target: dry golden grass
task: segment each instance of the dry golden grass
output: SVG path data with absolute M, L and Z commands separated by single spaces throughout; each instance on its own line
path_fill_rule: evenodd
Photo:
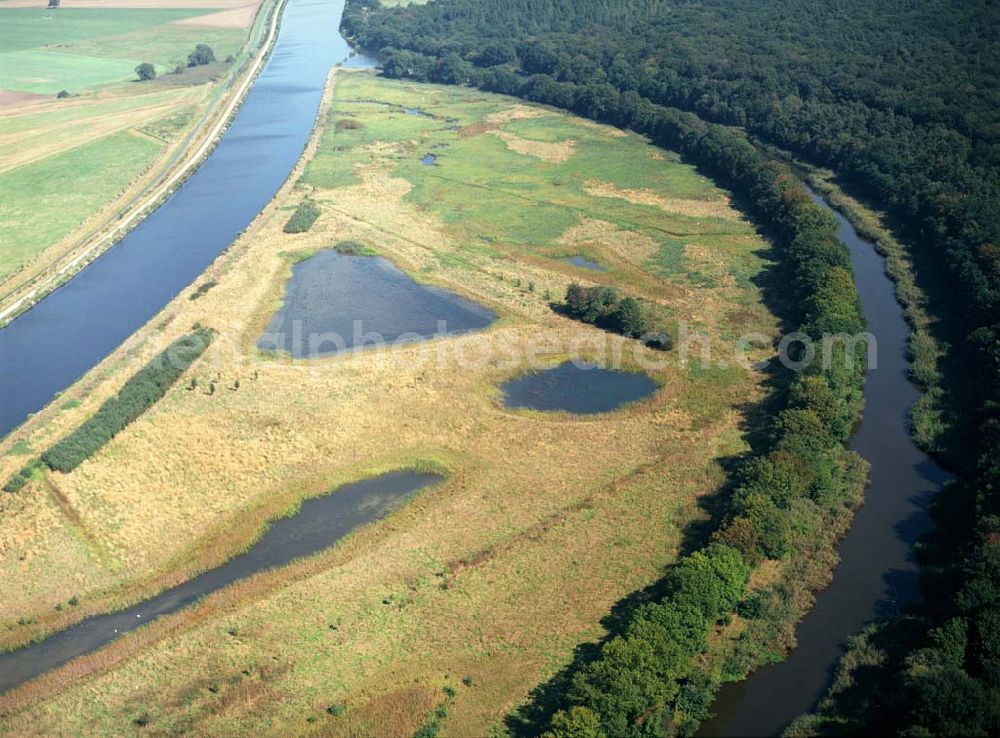
M 587 249 L 599 252 L 604 256 L 639 270 L 656 251 L 657 245 L 649 236 L 629 230 L 622 229 L 610 222 L 591 219 L 584 219 L 578 224 L 565 231 L 559 240 L 559 244 L 572 250 Z
M 667 197 L 649 190 L 621 189 L 607 183 L 594 180 L 587 183 L 584 191 L 595 196 L 623 199 L 636 204 L 650 205 L 671 213 L 678 213 L 700 217 L 714 217 L 740 220 L 745 218 L 727 202 L 716 199 L 710 200 L 698 200 Z
M 548 142 L 528 140 L 506 131 L 496 131 L 495 133 L 507 146 L 511 150 L 517 153 L 535 157 L 545 162 L 564 162 L 573 154 L 575 141 L 570 140 L 555 142 Z
M 256 16 L 261 0 L 252 0 L 251 2 L 216 12 L 176 21 L 176 25 L 182 25 L 225 28 L 249 28 Z
M 46 105 L 33 107 L 30 129 L 6 132 L 0 126 L 0 174 L 69 150 L 120 131 L 130 131 L 141 136 L 140 127 L 190 105 L 195 105 L 205 97 L 206 89 L 199 87 L 176 89 L 132 96 L 109 96 L 98 101 L 92 100 L 89 105 L 78 106 L 79 113 L 70 118 L 51 116 L 47 114 L 68 110 L 62 101 L 47 101 Z M 0 123 L 9 123 L 12 116 L 2 116 Z M 30 112 L 23 109 L 18 112 L 23 116 Z
M 573 342 L 588 342 L 588 356 L 621 349 L 626 364 L 654 356 L 634 343 L 563 318 L 550 311 L 544 292 L 559 296 L 574 276 L 553 260 L 510 248 L 499 256 L 468 247 L 437 213 L 412 202 L 413 183 L 394 170 L 400 148 L 385 142 L 368 148 L 355 185 L 329 190 L 290 184 L 238 242 L 142 331 L 62 397 L 82 401 L 81 406 L 47 410 L 0 450 L 21 439 L 37 451 L 87 416 L 139 365 L 197 321 L 219 332 L 213 346 L 166 397 L 76 471 L 0 499 L 0 623 L 0 638 L 12 645 L 34 631 L 13 623 L 25 614 L 52 625 L 141 596 L 222 560 L 254 539 L 262 523 L 303 498 L 380 471 L 429 461 L 450 471 L 445 482 L 422 493 L 402 509 L 317 556 L 235 586 L 1 698 L 0 732 L 22 735 L 111 735 L 132 731 L 138 719 L 147 733 L 192 732 L 202 735 L 410 735 L 454 688 L 441 735 L 483 735 L 570 656 L 574 644 L 602 636 L 601 619 L 619 598 L 657 578 L 674 556 L 683 527 L 699 514 L 696 499 L 715 490 L 723 478 L 717 460 L 742 448 L 738 406 L 758 396 L 758 376 L 746 371 L 704 375 L 672 362 L 653 372 L 661 388 L 643 403 L 609 414 L 586 417 L 507 410 L 499 401 L 496 384 L 519 370 L 502 360 L 498 346 L 526 352 L 544 331 L 552 343 L 538 352 L 545 362 L 558 363 Z M 289 253 L 311 251 L 347 238 L 367 243 L 420 280 L 449 288 L 496 310 L 501 320 L 484 332 L 397 348 L 386 354 L 362 352 L 304 361 L 261 358 L 252 346 L 282 293 Z M 650 248 L 640 235 L 591 219 L 541 248 L 591 245 L 617 257 L 616 269 L 630 289 L 675 311 L 697 313 L 709 328 L 723 325 L 727 313 L 694 306 L 695 290 L 650 275 L 644 264 Z M 323 206 L 323 214 L 307 234 L 282 234 L 288 210 L 307 193 Z M 400 83 L 371 80 L 371 97 L 408 90 Z M 0 456 L 0 475 L 13 473 L 25 457 Z M 84 600 L 75 612 L 52 613 L 74 592 Z M 535 115 L 536 108 L 517 104 L 504 113 L 510 120 Z M 742 292 L 737 284 L 721 279 L 716 300 Z M 724 257 L 694 250 L 686 256 L 709 264 Z M 193 302 L 188 296 L 208 279 L 218 283 Z M 363 76 L 340 74 L 336 84 L 358 85 Z M 220 387 L 212 396 L 201 389 L 215 377 Z M 339 717 L 325 711 L 333 703 L 347 708 Z

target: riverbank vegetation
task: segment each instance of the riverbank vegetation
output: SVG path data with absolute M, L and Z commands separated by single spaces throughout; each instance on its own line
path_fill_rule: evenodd
M 996 568 L 981 564 L 995 548 L 997 496 L 995 492 L 1000 436 L 995 427 L 1000 398 L 1000 259 L 995 245 L 1000 239 L 1000 165 L 995 117 L 998 67 L 981 60 L 997 58 L 996 7 L 988 3 L 874 4 L 861 0 L 833 5 L 808 0 L 746 4 L 729 0 L 680 4 L 646 0 L 599 3 L 445 0 L 420 8 L 382 10 L 376 1 L 353 0 L 344 25 L 363 45 L 384 51 L 386 74 L 454 83 L 468 83 L 558 105 L 604 121 L 648 131 L 650 105 L 672 106 L 715 122 L 739 127 L 810 162 L 834 168 L 846 188 L 885 209 L 905 248 L 919 289 L 927 294 L 935 322 L 923 326 L 934 335 L 915 335 L 914 367 L 930 390 L 913 415 L 916 438 L 961 472 L 935 506 L 940 529 L 925 551 L 926 647 L 938 653 L 941 627 L 975 632 L 977 617 L 997 607 Z M 932 732 L 996 724 L 965 722 L 967 700 L 940 700 L 945 686 L 981 696 L 994 689 L 990 667 L 975 662 L 977 642 L 970 637 L 959 666 L 913 672 L 908 711 L 899 724 Z M 728 182 L 705 147 L 728 136 L 720 131 L 670 143 Z M 749 158 L 735 168 L 746 171 Z
M 105 402 L 95 414 L 67 436 L 58 441 L 41 454 L 38 460 L 29 464 L 8 481 L 3 488 L 5 492 L 16 492 L 28 482 L 40 466 L 64 473 L 69 473 L 95 453 L 161 398 L 188 367 L 205 351 L 212 339 L 212 331 L 197 326 L 192 332 L 176 340 L 160 354 L 126 381 L 116 395 Z
M 716 357 L 730 357 L 731 337 L 750 331 L 776 336 L 776 320 L 764 304 L 760 285 L 770 266 L 770 247 L 721 190 L 677 156 L 633 134 L 509 98 L 458 87 L 412 84 L 340 70 L 333 79 L 316 149 L 302 176 L 225 255 L 142 332 L 172 340 L 194 321 L 217 331 L 211 354 L 188 369 L 199 389 L 177 387 L 75 471 L 49 474 L 88 535 L 81 535 L 41 483 L 0 498 L 0 528 L 14 555 L 0 559 L 3 644 L 8 646 L 177 580 L 236 551 L 267 510 L 374 471 L 430 460 L 449 470 L 447 482 L 330 551 L 209 599 L 187 614 L 124 641 L 44 680 L 0 701 L 4 728 L 26 735 L 72 730 L 122 732 L 140 715 L 146 728 L 241 736 L 280 723 L 289 731 L 412 736 L 452 690 L 446 714 L 434 722 L 439 736 L 502 732 L 504 718 L 533 687 L 570 661 L 576 644 L 606 637 L 604 618 L 616 601 L 656 580 L 685 543 L 685 532 L 723 480 L 723 464 L 746 451 L 746 401 L 761 397 L 764 375 L 743 366 L 691 363 L 558 314 L 549 307 L 572 284 L 613 286 L 649 305 L 674 334 L 682 322 L 704 334 Z M 375 251 L 418 279 L 483 303 L 501 316 L 489 330 L 398 347 L 387 353 L 359 352 L 306 361 L 258 358 L 252 347 L 285 287 L 289 252 L 309 253 L 348 241 Z M 638 371 L 640 354 L 661 389 L 641 404 L 586 419 L 505 409 L 497 386 L 526 368 L 509 357 L 533 355 L 545 365 L 562 362 L 575 345 L 586 360 L 622 356 L 623 368 Z M 133 342 L 66 395 L 23 439 L 28 449 L 44 449 L 88 416 L 121 384 L 119 363 L 132 353 L 151 359 Z M 282 232 L 289 210 L 308 195 L 323 212 L 310 230 L 293 238 Z M 743 577 L 730 545 L 718 546 L 726 581 Z M 583 253 L 600 260 L 607 272 L 591 272 L 565 262 L 563 256 Z M 23 465 L 24 456 L 0 456 L 4 475 Z M 754 362 L 774 354 L 768 344 L 749 351 Z M 78 607 L 54 609 L 76 592 Z M 438 155 L 433 166 L 420 164 L 429 150 Z

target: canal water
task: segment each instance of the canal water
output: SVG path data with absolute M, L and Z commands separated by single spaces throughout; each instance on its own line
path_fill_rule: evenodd
M 297 558 L 314 554 L 330 546 L 360 526 L 383 517 L 417 491 L 439 481 L 439 476 L 400 470 L 340 487 L 328 494 L 306 500 L 293 516 L 274 521 L 260 540 L 244 553 L 150 599 L 121 611 L 90 617 L 39 642 L 14 651 L 0 654 L 0 693 L 73 659 L 96 650 L 123 635 L 164 615 L 181 610 L 200 598 L 259 572 L 285 565 Z
M 831 684 L 836 663 L 844 652 L 846 638 L 861 631 L 865 624 L 919 599 L 918 572 L 913 543 L 932 526 L 927 507 L 949 475 L 916 447 L 909 434 L 908 411 L 920 394 L 907 377 L 906 343 L 910 330 L 895 296 L 893 282 L 885 275 L 883 261 L 872 244 L 861 238 L 843 215 L 831 210 L 838 222 L 840 239 L 849 249 L 857 287 L 871 334 L 877 339 L 877 366 L 869 368 L 864 391 L 865 408 L 862 422 L 849 445 L 872 465 L 864 503 L 839 547 L 840 562 L 828 587 L 818 595 L 815 606 L 797 627 L 797 646 L 784 661 L 758 669 L 745 681 L 722 687 L 713 706 L 714 718 L 702 725 L 699 736 L 778 736 L 796 716 L 812 710 Z M 831 209 L 817 194 L 810 193 L 819 205 Z
M 350 66 L 371 66 L 372 61 L 359 54 L 349 58 L 350 48 L 338 31 L 344 0 L 288 0 L 272 53 L 221 141 L 197 171 L 161 206 L 117 244 L 65 284 L 0 331 L 0 438 L 9 432 L 108 355 L 190 283 L 246 228 L 287 179 L 310 136 L 328 72 L 338 61 Z

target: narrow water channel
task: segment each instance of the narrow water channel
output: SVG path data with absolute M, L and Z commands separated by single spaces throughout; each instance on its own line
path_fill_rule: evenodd
M 272 523 L 262 538 L 248 550 L 216 568 L 203 573 L 150 599 L 121 611 L 90 617 L 39 642 L 11 652 L 0 654 L 0 693 L 64 664 L 77 657 L 93 652 L 123 635 L 164 615 L 179 611 L 205 596 L 259 572 L 287 564 L 295 559 L 316 553 L 330 546 L 360 526 L 382 517 L 417 491 L 440 480 L 439 476 L 408 471 L 398 471 L 346 485 L 330 493 L 304 501 L 296 514 Z
M 863 420 L 849 445 L 872 465 L 864 504 L 839 547 L 840 562 L 829 587 L 819 594 L 815 605 L 796 630 L 798 644 L 785 661 L 756 670 L 747 680 L 721 688 L 712 710 L 716 716 L 702 725 L 699 736 L 777 736 L 796 716 L 812 710 L 831 683 L 837 660 L 843 655 L 846 638 L 861 631 L 866 623 L 918 599 L 918 568 L 914 556 L 914 542 L 932 525 L 926 508 L 949 475 L 916 447 L 909 435 L 908 410 L 920 395 L 907 378 L 906 344 L 910 329 L 894 294 L 894 285 L 884 272 L 884 263 L 872 244 L 861 238 L 842 214 L 832 211 L 838 222 L 840 239 L 850 251 L 856 284 L 871 334 L 877 339 L 877 367 L 869 367 L 864 391 L 865 405 Z M 810 193 L 819 205 L 831 209 L 817 194 Z
M 199 169 L 161 206 L 118 243 L 89 266 L 0 331 L 0 438 L 50 402 L 54 397 L 107 356 L 196 278 L 251 222 L 286 180 L 309 138 L 329 70 L 340 61 L 349 66 L 371 66 L 372 62 L 361 54 L 349 58 L 350 48 L 338 31 L 344 0 L 288 0 L 273 51 L 223 138 Z

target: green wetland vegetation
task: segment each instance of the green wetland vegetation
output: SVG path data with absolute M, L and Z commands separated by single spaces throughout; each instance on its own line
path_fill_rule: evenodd
M 785 734 L 991 735 L 1000 733 L 1000 259 L 997 7 L 992 2 L 775 0 L 348 0 L 343 29 L 361 46 L 381 54 L 384 76 L 437 84 L 397 83 L 342 71 L 336 79 L 330 119 L 301 183 L 311 188 L 250 267 L 281 257 L 301 275 L 324 263 L 398 274 L 381 258 L 400 248 L 412 270 L 485 285 L 556 322 L 554 312 L 631 339 L 675 325 L 674 306 L 643 288 L 720 288 L 759 292 L 786 332 L 799 331 L 817 344 L 828 334 L 858 335 L 867 328 L 849 258 L 834 221 L 775 154 L 823 167 L 812 183 L 880 248 L 910 326 L 910 375 L 925 394 L 911 412 L 912 437 L 957 473 L 933 506 L 936 530 L 919 544 L 924 601 L 853 636 L 827 696 Z M 648 527 L 643 539 L 672 552 L 667 568 L 627 555 L 629 528 L 591 543 L 604 499 L 595 494 L 522 529 L 517 521 L 521 490 L 507 478 L 488 501 L 461 508 L 471 531 L 485 512 L 503 521 L 504 537 L 450 559 L 430 527 L 393 540 L 396 555 L 432 558 L 432 569 L 366 570 L 367 619 L 341 620 L 353 602 L 310 603 L 343 585 L 350 562 L 339 558 L 319 593 L 283 592 L 282 607 L 259 593 L 234 626 L 143 654 L 160 667 L 152 688 L 122 699 L 125 683 L 147 665 L 74 688 L 69 704 L 42 708 L 54 722 L 86 691 L 95 725 L 146 728 L 153 709 L 157 731 L 195 726 L 224 733 L 307 710 L 295 733 L 365 734 L 365 710 L 382 711 L 419 738 L 454 734 L 492 710 L 494 734 L 556 738 L 666 738 L 695 734 L 710 714 L 718 688 L 784 656 L 795 644 L 795 628 L 836 564 L 836 545 L 862 501 L 868 465 L 847 447 L 863 412 L 864 354 L 834 343 L 831 359 L 795 372 L 772 363 L 760 395 L 729 443 L 710 453 L 729 453 L 697 502 L 701 509 L 684 531 Z M 395 432 L 437 449 L 410 427 L 369 426 L 349 414 L 366 402 L 346 403 L 333 428 L 312 429 L 295 403 L 315 392 L 307 411 L 316 416 L 326 398 L 362 396 L 380 377 L 342 360 L 309 387 L 297 384 L 294 362 L 267 362 L 259 377 L 261 398 L 286 397 L 282 418 L 264 416 L 250 392 L 218 393 L 193 375 L 182 397 L 204 428 L 236 472 L 184 511 L 197 516 L 244 485 L 253 458 L 238 455 L 265 423 L 261 446 L 292 467 L 328 448 L 305 433 L 350 434 L 347 453 L 363 459 Z M 15 444 L 9 492 L 32 491 L 45 470 L 71 473 L 164 396 L 211 342 L 214 332 L 198 325 L 130 378 L 95 414 L 57 442 Z M 488 618 L 463 631 L 477 605 L 458 574 L 503 557 L 521 536 L 529 547 L 565 523 L 573 537 L 481 579 L 495 620 L 545 620 L 552 610 L 530 609 L 538 592 L 572 616 L 603 584 L 573 545 L 583 540 L 631 576 L 633 568 L 658 581 L 618 602 L 568 662 L 566 642 L 531 652 L 533 639 L 578 641 L 580 630 L 543 631 L 504 640 Z M 585 423 L 508 412 L 530 422 L 476 452 L 479 467 L 510 452 L 486 477 L 546 464 L 513 455 L 559 447 L 549 436 L 579 434 Z M 462 439 L 497 421 L 475 404 L 456 413 L 441 400 L 463 377 L 401 374 L 397 383 L 415 405 L 422 382 L 439 382 L 428 425 Z M 100 59 L 100 37 L 61 23 L 55 26 L 68 58 L 90 48 L 78 71 L 80 85 L 99 85 L 120 72 Z M 291 280 L 284 307 L 339 320 L 351 313 L 329 297 L 346 291 L 321 273 L 297 304 Z M 214 273 L 183 302 L 187 309 L 248 309 L 225 273 Z M 597 285 L 557 282 L 558 292 L 502 269 L 519 259 L 522 270 L 544 263 Z M 708 396 L 722 394 L 740 368 L 692 365 L 682 368 Z M 359 703 L 342 683 L 361 642 L 364 657 L 379 661 Z M 587 123 L 486 93 L 520 97 L 640 134 L 659 151 Z M 48 58 L 25 25 L 25 40 L 0 51 L 30 72 Z M 151 29 L 125 13 L 113 31 L 133 49 L 156 49 Z M 651 245 L 638 265 L 615 262 L 613 245 L 628 233 Z M 728 190 L 749 222 L 704 204 L 718 192 L 701 174 Z M 574 560 L 546 581 L 531 564 L 568 551 Z M 503 681 L 504 670 L 546 678 L 526 696 Z M 575 448 L 594 454 L 614 440 L 597 425 Z M 283 457 L 282 420 L 297 427 L 297 458 Z M 388 298 L 365 318 L 418 314 Z M 178 433 L 164 458 L 191 458 L 190 434 Z M 494 670 L 459 679 L 479 647 Z M 607 462 L 567 481 L 572 490 L 613 471 Z M 459 464 L 454 478 L 471 490 L 484 479 Z M 643 439 L 624 432 L 613 463 Z M 739 304 L 719 324 L 739 334 Z M 773 247 L 765 254 L 745 246 L 760 233 Z M 436 227 L 461 246 L 432 247 Z M 645 464 L 662 481 L 673 471 L 657 461 Z M 279 662 L 290 681 L 267 687 Z M 316 632 L 289 628 L 305 612 Z M 401 646 L 427 660 L 406 661 L 391 649 Z M 230 685 L 211 676 L 245 667 Z M 398 582 L 400 592 L 374 593 L 384 580 Z M 680 434 L 655 439 L 657 449 L 681 442 Z M 647 406 L 670 396 L 667 381 Z M 288 255 L 273 243 L 307 246 Z M 276 652 L 252 650 L 271 637 Z M 456 586 L 463 605 L 441 595 Z M 179 498 L 191 482 L 166 488 Z M 662 168 L 668 187 L 651 187 Z M 412 88 L 426 89 L 418 110 Z M 274 620 L 253 619 L 268 607 Z
M 997 128 L 997 8 L 989 2 L 873 3 L 857 0 L 832 5 L 815 1 L 745 3 L 734 0 L 582 2 L 559 0 L 443 0 L 420 7 L 382 8 L 376 0 L 352 0 L 343 25 L 359 43 L 384 54 L 386 75 L 471 85 L 573 110 L 582 115 L 645 133 L 655 142 L 679 151 L 738 194 L 755 220 L 774 234 L 791 288 L 784 315 L 810 332 L 857 325 L 860 319 L 846 258 L 824 215 L 748 142 L 740 128 L 809 162 L 833 168 L 845 189 L 884 210 L 905 251 L 907 269 L 889 263 L 917 334 L 910 342 L 915 376 L 933 394 L 915 409 L 916 438 L 959 472 L 933 509 L 938 529 L 921 549 L 925 605 L 906 622 L 907 638 L 881 639 L 881 669 L 845 669 L 821 716 L 800 729 L 837 732 L 843 713 L 865 729 L 954 734 L 987 734 L 1000 728 L 1000 698 L 996 620 L 1000 611 L 1000 565 L 997 558 L 1000 473 L 1000 219 L 1000 135 Z M 798 376 L 775 393 L 781 407 L 770 439 L 734 478 L 733 508 L 722 515 L 715 538 L 740 550 L 744 560 L 796 554 L 785 530 L 805 480 L 810 500 L 847 499 L 843 467 L 833 463 L 858 413 L 859 372 L 850 369 L 839 376 Z M 551 706 L 534 712 L 535 728 L 562 704 L 549 724 L 552 735 L 645 735 L 691 731 L 707 707 L 689 659 L 672 660 L 665 655 L 667 626 L 631 628 L 635 615 L 599 656 L 544 692 Z M 882 699 L 851 700 L 844 678 Z M 676 606 L 668 597 L 656 605 L 671 613 Z M 747 614 L 768 611 L 747 603 Z

